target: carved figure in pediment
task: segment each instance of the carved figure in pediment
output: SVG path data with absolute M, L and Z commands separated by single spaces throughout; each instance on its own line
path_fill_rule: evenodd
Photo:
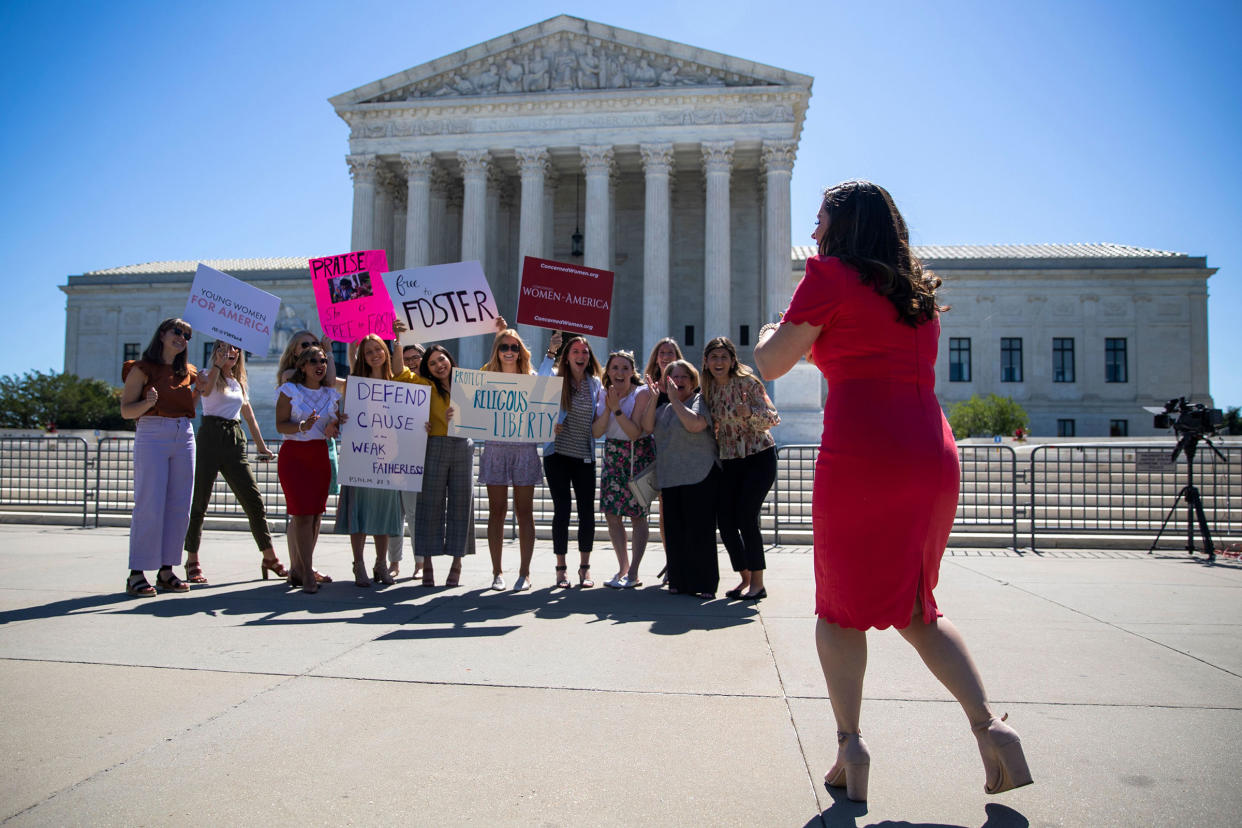
M 702 83 L 705 85 L 714 86 L 721 86 L 725 85 L 725 80 L 722 78 L 715 75 L 712 69 L 706 69 Z
M 307 324 L 306 320 L 298 316 L 296 311 L 292 305 L 284 304 L 281 309 L 281 314 L 273 327 L 273 335 L 269 349 L 269 354 L 282 354 L 293 335 L 299 331 L 307 329 Z
M 479 94 L 489 95 L 497 92 L 500 86 L 501 81 L 501 77 L 497 69 L 495 62 L 489 62 L 486 68 L 473 79 L 473 83 Z
M 500 77 L 499 86 L 499 91 L 503 93 L 512 93 L 521 92 L 523 88 L 524 67 L 519 63 L 511 59 L 506 59 L 506 64 L 503 72 Z
M 655 86 L 658 80 L 657 72 L 648 62 L 646 58 L 641 58 L 637 66 L 632 63 L 626 62 L 626 72 L 631 86 L 639 88 L 647 88 Z
M 622 58 L 617 53 L 607 53 L 604 58 L 604 66 L 606 73 L 606 85 L 611 88 L 629 88 L 630 84 Z
M 475 86 L 469 79 L 454 72 L 451 77 L 451 85 L 458 94 L 465 95 L 475 94 Z
M 550 61 L 543 57 L 542 49 L 536 47 L 527 63 L 525 76 L 523 78 L 523 90 L 527 92 L 534 92 L 547 91 L 549 87 L 549 79 Z
M 658 81 L 660 86 L 673 86 L 678 85 L 680 78 L 678 77 L 679 67 L 676 63 L 670 65 L 660 73 Z
M 577 55 L 566 46 L 555 55 L 553 74 L 551 85 L 552 89 L 560 90 L 573 89 L 575 82 L 575 76 L 578 63 Z
M 586 45 L 582 53 L 577 56 L 578 65 L 577 80 L 577 86 L 581 89 L 596 89 L 600 87 L 600 80 L 601 62 L 593 53 L 591 45 Z

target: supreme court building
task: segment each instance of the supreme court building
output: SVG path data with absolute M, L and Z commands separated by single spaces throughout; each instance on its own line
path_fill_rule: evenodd
M 747 361 L 759 328 L 786 306 L 810 249 L 791 246 L 790 179 L 813 82 L 808 76 L 581 19 L 559 16 L 338 95 L 330 102 L 350 129 L 347 165 L 353 180 L 352 249 L 384 249 L 393 270 L 463 260 L 480 260 L 503 314 L 515 321 L 521 261 L 528 254 L 616 272 L 609 337 L 595 346 L 633 348 L 642 362 L 655 340 L 672 335 L 695 363 L 706 340 L 727 334 Z M 1016 397 L 1031 413 L 1034 433 L 1073 436 L 1154 433 L 1140 407 L 1185 394 L 1207 403 L 1207 278 L 1214 272 L 1201 257 L 1105 244 L 923 247 L 916 251 L 946 282 L 945 298 L 955 309 L 944 316 L 937 389 L 946 404 L 979 392 Z M 66 370 L 116 383 L 122 361 L 144 345 L 159 319 L 182 312 L 196 262 L 159 262 L 94 271 L 67 279 Z M 206 263 L 282 297 L 283 307 L 270 355 L 252 356 L 251 373 L 270 372 L 289 334 L 300 327 L 319 328 L 304 256 L 273 259 L 223 259 Z M 805 366 L 773 390 L 788 426 L 781 442 L 817 442 L 822 385 L 814 368 Z M 458 362 L 473 368 L 487 359 L 485 337 L 457 342 Z M 524 327 L 522 335 L 537 353 L 550 332 Z

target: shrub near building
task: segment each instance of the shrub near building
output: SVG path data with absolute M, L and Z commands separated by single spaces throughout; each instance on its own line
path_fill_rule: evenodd
M 100 380 L 82 378 L 70 373 L 41 372 L 36 370 L 21 376 L 0 376 L 0 427 L 17 428 L 46 428 L 53 424 L 59 429 L 75 429 L 134 430 L 134 423 L 120 417 L 119 390 Z
M 1020 428 L 1024 433 L 1029 431 L 1029 415 L 1014 399 L 991 394 L 984 398 L 976 394 L 964 401 L 951 406 L 948 413 L 948 420 L 954 434 L 959 439 L 970 437 L 1002 435 L 1012 435 Z

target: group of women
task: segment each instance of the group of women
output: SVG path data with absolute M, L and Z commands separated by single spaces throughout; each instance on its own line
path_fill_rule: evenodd
M 990 795 L 1032 782 L 1018 734 L 990 708 L 980 675 L 959 632 L 942 614 L 933 593 L 956 507 L 959 466 L 954 440 L 933 392 L 939 331 L 938 280 L 911 254 L 907 227 L 887 190 L 865 181 L 848 181 L 825 191 L 812 237 L 819 247 L 780 322 L 762 328 L 754 357 L 765 379 L 779 378 L 805 357 L 820 369 L 830 384 L 813 492 L 817 648 L 837 726 L 837 758 L 823 780 L 855 800 L 867 799 L 870 755 L 859 728 L 869 628 L 895 627 L 960 704 L 976 738 Z M 619 566 L 608 587 L 636 587 L 649 532 L 646 510 L 629 485 L 654 463 L 670 592 L 713 598 L 718 582 L 715 534 L 719 531 L 740 580 L 727 596 L 758 600 L 766 595 L 758 511 L 777 468 L 770 430 L 780 419 L 762 387 L 726 337 L 709 341 L 699 373 L 671 339 L 657 343 L 641 378 L 633 354 L 615 350 L 601 366 L 585 337 L 556 337 L 536 373 L 564 378 L 556 437 L 543 448 L 542 469 L 554 502 L 553 534 L 557 587 L 570 587 L 567 559 L 571 506 L 577 504 L 578 585 L 593 586 L 589 561 L 594 537 L 595 438 L 605 438 L 600 503 Z M 202 517 L 216 472 L 222 472 L 246 510 L 263 559 L 261 573 L 286 574 L 273 549 L 245 455 L 239 417 L 246 418 L 263 458 L 269 457 L 249 406 L 242 354 L 219 344 L 205 377 L 185 360 L 191 329 L 179 318 L 162 322 L 140 360 L 125 364 L 122 415 L 135 420 L 135 500 L 126 591 L 135 596 L 190 589 L 172 570 L 185 548 L 187 580 L 206 582 L 198 555 Z M 453 557 L 446 584 L 458 582 L 461 556 L 472 551 L 472 445 L 467 439 L 448 436 L 453 357 L 439 344 L 417 353 L 396 373 L 383 340 L 370 336 L 357 346 L 354 375 L 429 385 L 432 399 L 424 490 L 415 500 L 376 490 L 343 488 L 336 530 L 351 534 L 356 584 L 369 586 L 363 554 L 366 534 L 375 537 L 375 579 L 391 583 L 402 555 L 390 553 L 388 539 L 410 522 L 425 584 L 434 585 L 433 557 Z M 327 579 L 313 568 L 313 553 L 332 480 L 331 443 L 344 421 L 333 364 L 312 333 L 294 335 L 280 365 L 276 426 L 284 436 L 277 467 L 290 512 L 288 578 L 309 593 Z M 479 479 L 487 485 L 493 589 L 505 589 L 500 548 L 510 486 L 518 520 L 520 560 L 515 590 L 529 589 L 534 532 L 532 500 L 541 469 L 535 445 L 487 443 Z M 521 337 L 501 323 L 485 370 L 531 374 L 531 355 Z M 196 448 L 190 424 L 201 396 L 205 416 Z M 143 571 L 157 570 L 154 588 Z

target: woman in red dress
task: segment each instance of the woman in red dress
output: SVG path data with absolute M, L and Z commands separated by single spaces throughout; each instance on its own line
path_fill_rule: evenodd
M 996 793 L 1032 782 L 1017 734 L 991 712 L 981 678 L 958 631 L 939 611 L 933 592 L 956 509 L 960 468 L 955 443 L 934 393 L 934 370 L 940 326 L 935 291 L 941 281 L 922 268 L 909 249 L 907 227 L 888 192 L 868 181 L 850 181 L 826 190 L 813 235 L 820 254 L 810 259 L 780 326 L 765 326 L 753 355 L 765 380 L 784 375 L 806 354 L 827 378 L 829 389 L 812 496 L 816 587 L 816 643 L 838 730 L 838 758 L 825 777 L 826 785 L 846 787 L 849 799 L 865 800 L 870 756 L 858 733 L 867 654 L 865 629 L 895 627 L 961 704 L 977 738 L 986 773 L 985 792 Z

